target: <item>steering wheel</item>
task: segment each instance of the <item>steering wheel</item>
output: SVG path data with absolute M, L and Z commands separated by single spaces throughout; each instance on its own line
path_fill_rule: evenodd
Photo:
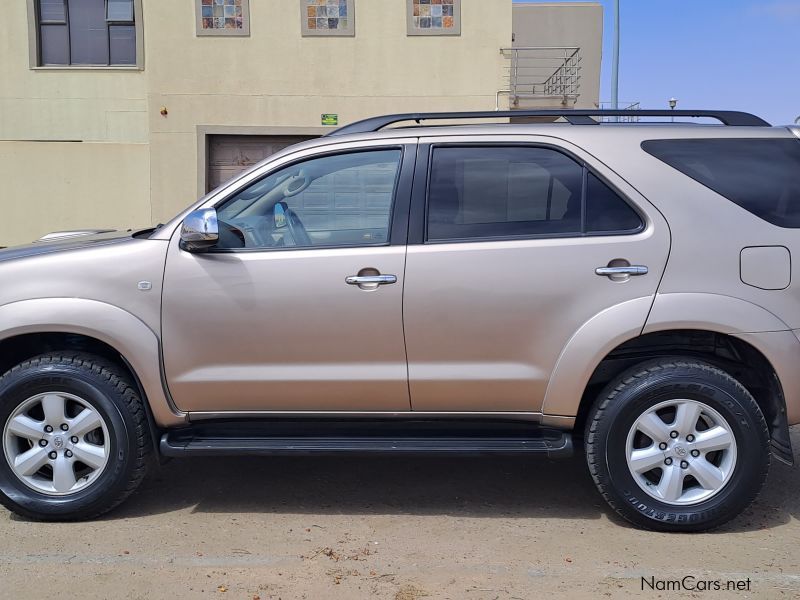
M 294 211 L 290 209 L 285 209 L 287 226 L 296 246 L 313 246 L 312 241 L 301 221 Z

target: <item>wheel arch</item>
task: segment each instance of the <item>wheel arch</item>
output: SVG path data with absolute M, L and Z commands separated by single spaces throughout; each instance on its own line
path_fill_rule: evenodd
M 651 308 L 650 298 L 638 298 L 607 309 L 586 322 L 568 342 L 557 362 L 549 383 L 542 409 L 545 419 L 556 423 L 561 416 L 577 432 L 581 432 L 587 415 L 598 394 L 607 383 L 635 363 L 661 356 L 688 356 L 705 360 L 730 372 L 751 392 L 768 421 L 774 453 L 785 462 L 794 462 L 789 435 L 785 389 L 800 389 L 800 378 L 789 365 L 794 357 L 800 362 L 800 342 L 782 321 L 768 311 L 754 304 L 731 297 L 708 294 L 664 294 L 657 297 Z
M 157 335 L 137 317 L 113 305 L 92 300 L 75 298 L 50 298 L 22 301 L 0 306 L 0 373 L 27 358 L 53 350 L 79 350 L 88 351 L 112 361 L 130 376 L 142 395 L 147 410 L 151 413 L 153 422 L 161 426 L 177 425 L 185 422 L 185 415 L 173 409 L 162 380 L 160 346 Z

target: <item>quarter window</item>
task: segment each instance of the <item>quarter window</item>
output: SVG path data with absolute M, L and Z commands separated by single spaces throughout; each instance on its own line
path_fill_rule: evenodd
M 137 62 L 137 36 L 134 6 L 134 0 L 36 0 L 38 37 L 38 57 L 40 66 L 75 65 L 104 66 L 135 66 Z
M 575 235 L 628 232 L 637 230 L 643 225 L 640 216 L 607 185 L 571 158 L 553 149 L 537 147 L 476 147 L 438 147 L 433 150 L 428 197 L 427 239 L 433 241 L 456 239 L 518 237 L 542 235 Z
M 641 218 L 616 192 L 592 173 L 587 173 L 586 192 L 587 199 L 586 206 L 586 232 L 592 233 L 623 232 L 637 230 L 642 226 Z
M 384 245 L 388 243 L 394 194 L 402 153 L 398 148 L 319 157 L 286 167 L 249 186 L 217 207 L 220 230 L 220 248 L 296 248 L 300 247 Z
M 755 215 L 777 226 L 795 228 L 800 227 L 800 141 L 793 139 L 731 139 L 648 140 L 642 143 L 642 149 Z

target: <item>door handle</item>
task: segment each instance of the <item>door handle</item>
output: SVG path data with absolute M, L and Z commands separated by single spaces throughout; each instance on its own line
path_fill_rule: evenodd
M 648 267 L 643 265 L 628 265 L 630 266 L 599 267 L 595 269 L 595 273 L 600 276 L 637 276 L 646 275 L 648 272 Z
M 380 285 L 393 284 L 397 282 L 397 275 L 363 275 L 347 276 L 345 280 L 348 285 L 367 285 L 371 284 L 376 285 Z

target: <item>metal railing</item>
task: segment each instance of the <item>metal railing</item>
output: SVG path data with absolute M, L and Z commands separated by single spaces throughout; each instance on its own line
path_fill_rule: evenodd
M 632 115 L 630 116 L 621 116 L 617 117 L 601 116 L 600 119 L 601 122 L 639 122 L 640 117 L 636 115 Z M 619 110 L 630 110 L 635 111 L 641 108 L 640 102 L 619 102 Z M 600 102 L 597 108 L 604 109 L 612 109 L 612 102 Z
M 511 48 L 501 48 L 501 52 L 508 62 L 505 74 L 512 106 L 517 107 L 522 99 L 549 99 L 560 100 L 563 105 L 574 104 L 580 95 L 581 59 L 580 48 L 574 47 L 515 47 Z

